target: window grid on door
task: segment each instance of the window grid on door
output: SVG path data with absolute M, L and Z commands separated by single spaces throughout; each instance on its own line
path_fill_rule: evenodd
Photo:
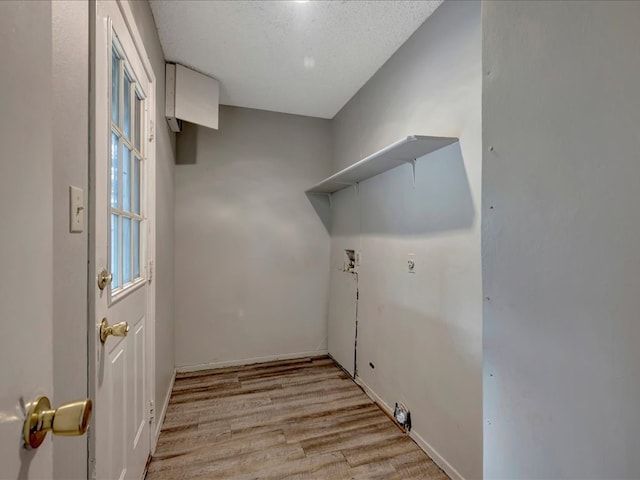
M 111 60 L 111 85 L 110 89 L 111 123 L 109 225 L 109 245 L 110 269 L 112 274 L 111 293 L 118 293 L 128 286 L 143 278 L 142 263 L 143 208 L 142 201 L 143 169 L 142 158 L 143 108 L 144 98 L 127 63 L 118 46 L 114 36 Z

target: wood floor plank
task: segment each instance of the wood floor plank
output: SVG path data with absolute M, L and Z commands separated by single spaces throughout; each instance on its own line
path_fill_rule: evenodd
M 288 443 L 298 442 L 320 436 L 327 436 L 336 434 L 342 432 L 359 429 L 366 426 L 375 425 L 386 424 L 388 420 L 381 417 L 378 407 L 374 405 L 366 405 L 369 409 L 360 411 L 350 412 L 335 412 L 326 418 L 306 422 L 302 424 L 296 423 L 289 427 L 283 427 L 283 431 Z
M 224 431 L 211 431 L 189 432 L 186 434 L 182 434 L 171 436 L 164 436 L 159 439 L 154 456 L 154 458 L 163 458 L 167 454 L 186 449 L 193 450 L 203 444 L 211 445 L 223 440 L 231 439 L 231 429 Z
M 323 455 L 307 456 L 295 462 L 285 465 L 280 465 L 271 471 L 264 471 L 259 478 L 267 480 L 307 480 L 330 479 L 339 479 L 348 478 L 349 467 L 341 452 L 329 452 Z
M 149 466 L 147 480 L 213 479 L 258 480 L 448 480 L 447 476 L 411 439 L 398 428 L 328 356 L 322 356 L 178 374 L 154 457 Z
M 389 461 L 403 477 L 408 480 L 413 479 L 417 480 L 419 479 L 428 478 L 431 480 L 448 480 L 448 476 L 427 456 L 428 462 L 423 461 L 426 454 L 421 451 L 414 451 L 399 455 L 389 460 Z
M 344 449 L 342 451 L 349 464 L 353 467 L 365 465 L 373 462 L 386 461 L 390 460 L 411 450 L 413 443 L 411 439 L 405 435 L 400 435 L 390 439 L 384 439 L 374 443 L 372 442 Z
M 165 421 L 170 421 L 175 417 L 179 417 L 190 414 L 199 414 L 208 413 L 213 414 L 231 411 L 248 409 L 267 405 L 273 403 L 268 395 L 261 393 L 255 393 L 248 395 L 207 399 L 187 403 L 173 404 L 167 410 Z
M 384 441 L 391 441 L 396 439 L 402 434 L 393 426 L 386 423 L 381 425 L 370 425 L 362 428 L 357 431 L 342 431 L 335 434 L 321 435 L 300 442 L 307 455 L 330 452 L 329 451 L 349 449 L 368 445 L 375 442 Z
M 174 383 L 173 392 L 174 393 L 186 390 L 190 390 L 195 388 L 209 386 L 214 386 L 239 383 L 238 375 L 234 373 L 230 373 L 225 375 L 210 375 L 194 377 L 181 378 L 177 378 Z
M 272 447 L 287 445 L 283 433 L 275 431 L 258 437 L 252 437 L 237 439 L 232 438 L 225 442 L 217 442 L 214 448 L 206 444 L 198 445 L 196 449 L 186 453 L 180 452 L 173 456 L 168 452 L 164 458 L 153 458 L 149 468 L 150 473 L 162 470 L 182 471 L 203 468 L 207 465 L 213 466 L 220 462 L 252 452 L 258 452 L 269 451 Z
M 403 479 L 393 465 L 386 461 L 382 461 L 362 465 L 349 469 L 349 476 L 350 480 L 403 480 Z

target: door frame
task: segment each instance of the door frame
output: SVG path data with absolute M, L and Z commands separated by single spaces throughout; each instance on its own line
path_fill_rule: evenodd
M 155 401 L 155 319 L 156 291 L 154 273 L 156 262 L 156 145 L 155 125 L 157 107 L 156 96 L 156 78 L 128 0 L 97 0 L 89 2 L 90 84 L 89 113 L 89 158 L 88 233 L 88 287 L 87 318 L 88 324 L 87 373 L 89 398 L 96 399 L 99 344 L 100 319 L 95 318 L 95 303 L 97 284 L 97 272 L 105 265 L 97 265 L 95 254 L 95 216 L 91 214 L 96 204 L 96 181 L 97 143 L 107 141 L 107 132 L 97 132 L 96 118 L 98 114 L 108 116 L 108 112 L 98 111 L 96 92 L 105 90 L 110 79 L 97 77 L 96 53 L 98 48 L 102 48 L 109 41 L 111 24 L 98 19 L 97 3 L 112 2 L 116 4 L 124 20 L 148 80 L 150 87 L 147 93 L 149 130 L 147 137 L 140 140 L 147 142 L 147 153 L 145 161 L 146 185 L 146 242 L 144 268 L 147 281 L 147 332 L 145 344 L 147 373 L 146 390 L 150 404 L 145 407 L 151 422 L 149 430 L 150 455 L 154 450 L 157 442 L 154 413 Z M 96 454 L 96 438 L 101 432 L 89 429 L 87 468 L 89 478 L 96 478 L 95 464 Z M 98 134 L 106 137 L 97 141 Z

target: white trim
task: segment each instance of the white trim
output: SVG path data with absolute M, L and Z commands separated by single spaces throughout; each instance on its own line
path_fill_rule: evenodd
M 442 470 L 453 480 L 464 480 L 464 477 L 448 462 L 430 445 L 419 434 L 412 430 L 409 435 L 421 449 L 423 449 Z
M 238 360 L 233 360 L 214 362 L 210 363 L 180 366 L 175 369 L 179 373 L 195 372 L 195 371 L 215 369 L 234 366 L 241 366 L 259 363 L 263 363 L 280 360 L 288 360 L 309 357 L 315 357 L 329 354 L 326 348 L 321 350 L 267 356 L 247 358 Z
M 155 452 L 161 431 L 166 415 L 171 395 L 174 387 L 177 372 L 174 368 L 174 370 L 164 401 L 160 415 L 156 418 L 155 423 L 155 431 L 152 439 L 151 452 L 152 456 Z
M 380 397 L 357 375 L 353 380 L 358 385 L 359 385 L 370 398 L 372 400 L 383 410 L 393 418 L 393 409 Z
M 412 430 L 408 434 L 420 448 L 453 480 L 464 480 L 463 476 L 446 460 L 419 434 Z M 355 383 L 360 386 L 370 399 L 374 401 L 377 405 L 389 415 L 393 418 L 393 409 L 358 376 L 354 378 Z
M 122 300 L 138 290 L 138 289 L 147 284 L 147 279 L 144 277 L 137 277 L 134 281 L 126 283 L 126 284 L 118 288 L 113 294 L 111 290 L 108 293 L 108 305 L 111 306 L 115 305 Z
M 145 229 L 145 248 L 140 254 L 145 273 L 143 277 L 147 285 L 147 336 L 146 355 L 148 400 L 153 400 L 157 406 L 157 401 L 155 397 L 156 375 L 155 349 L 156 335 L 156 282 L 149 278 L 147 268 L 150 263 L 155 266 L 157 263 L 156 254 L 156 139 L 155 130 L 157 102 L 155 74 L 143 40 L 137 25 L 129 0 L 116 0 L 119 9 L 133 41 L 133 45 L 141 62 L 149 84 L 149 91 L 145 93 L 147 101 L 144 113 L 148 131 L 141 131 L 140 147 L 145 177 L 145 191 L 140 191 L 141 199 L 146 198 L 145 218 L 140 227 Z M 150 451 L 154 451 L 159 432 L 150 431 Z M 168 393 L 169 397 L 174 383 L 172 383 Z
M 91 80 L 90 91 L 90 130 L 89 187 L 90 196 L 89 265 L 89 326 L 93 332 L 88 341 L 89 389 L 90 395 L 95 401 L 98 388 L 97 366 L 101 350 L 96 341 L 98 326 L 96 319 L 96 308 L 97 289 L 95 279 L 97 268 L 107 265 L 104 259 L 96 255 L 96 219 L 94 213 L 97 196 L 102 194 L 102 189 L 96 188 L 96 160 L 98 155 L 109 150 L 111 130 L 110 115 L 102 118 L 108 107 L 104 109 L 104 92 L 108 92 L 110 81 L 106 65 L 110 65 L 112 25 L 110 18 L 123 18 L 122 32 L 128 32 L 120 39 L 121 47 L 130 53 L 129 66 L 139 73 L 138 80 L 149 84 L 143 89 L 146 97 L 144 116 L 148 129 L 141 139 L 141 149 L 146 187 L 141 193 L 141 202 L 147 202 L 144 208 L 147 213 L 141 227 L 146 230 L 145 247 L 139 252 L 144 265 L 150 260 L 155 264 L 155 174 L 156 144 L 154 130 L 156 115 L 156 79 L 128 0 L 100 0 L 90 3 L 89 33 L 91 38 L 90 55 Z M 145 275 L 145 280 L 130 286 L 119 296 L 118 300 L 142 285 L 147 284 L 145 352 L 145 411 L 148 411 L 150 399 L 155 401 L 155 305 L 156 291 L 154 282 L 149 282 Z M 97 448 L 96 428 L 90 430 L 88 475 L 95 479 L 96 473 L 95 463 Z M 155 433 L 153 425 L 149 425 L 148 436 L 145 441 L 151 451 Z
M 135 22 L 135 18 L 129 4 L 129 0 L 117 0 L 117 3 L 129 31 L 133 40 L 135 49 L 137 50 L 138 56 L 141 60 L 149 83 L 155 83 L 155 75 L 144 45 L 144 43 Z M 154 104 L 156 102 L 154 94 Z

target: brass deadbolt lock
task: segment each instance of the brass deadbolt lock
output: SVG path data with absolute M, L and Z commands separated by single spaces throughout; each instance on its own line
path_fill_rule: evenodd
M 113 275 L 103 268 L 98 273 L 97 282 L 98 286 L 101 291 L 104 290 L 105 287 L 112 282 L 113 276 Z

